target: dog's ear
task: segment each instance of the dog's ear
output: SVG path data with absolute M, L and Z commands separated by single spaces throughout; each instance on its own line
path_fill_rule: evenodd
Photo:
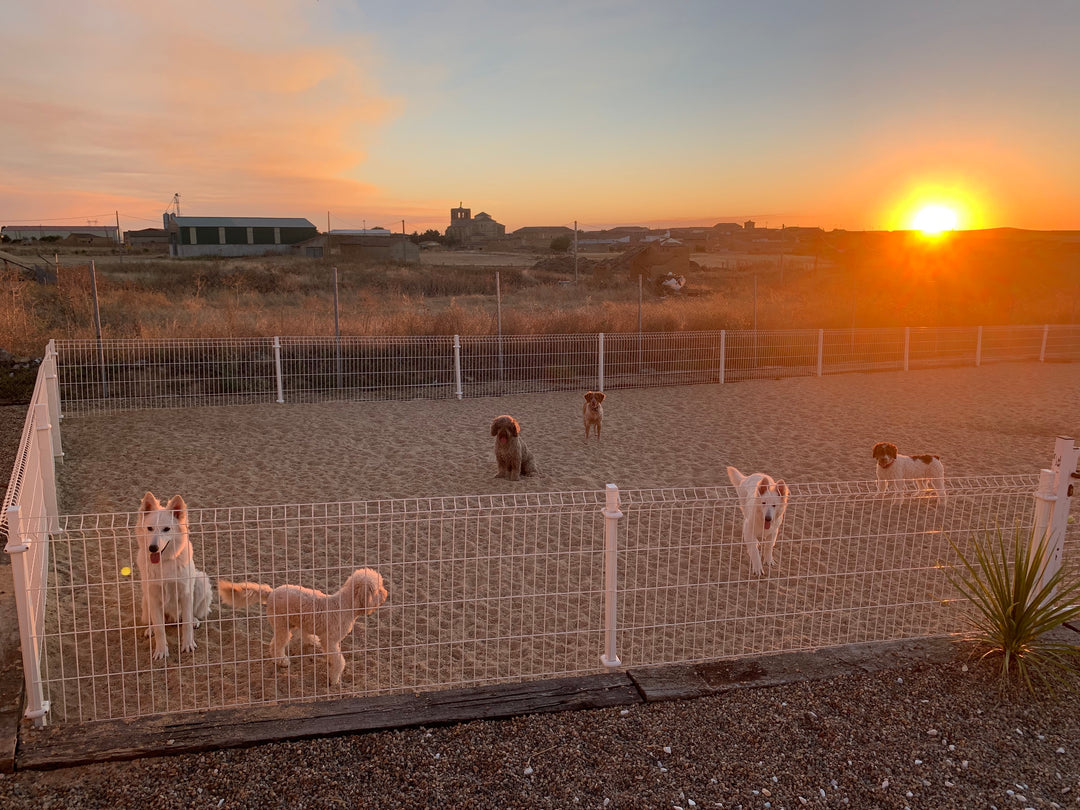
M 185 522 L 187 515 L 187 507 L 185 502 L 181 495 L 177 494 L 171 498 L 166 506 L 167 509 L 173 513 L 178 522 Z
M 778 493 L 783 497 L 787 498 L 789 494 L 789 490 L 784 480 L 777 480 L 775 485 Z
M 492 421 L 491 426 L 490 432 L 492 436 L 496 436 L 499 430 L 501 418 L 497 418 Z
M 595 396 L 597 404 L 599 404 L 603 402 L 606 396 L 606 394 L 602 392 L 595 392 Z
M 357 581 L 357 586 L 363 605 L 369 613 L 380 605 L 380 590 L 384 590 L 382 579 L 378 573 L 371 569 L 356 571 L 360 576 Z
M 591 399 L 594 395 L 592 391 L 589 391 L 584 394 L 584 399 L 587 401 L 591 400 Z
M 872 458 L 878 458 L 882 453 L 883 447 L 883 443 L 879 442 L 873 446 L 872 453 Z
M 148 490 L 143 497 L 140 506 L 140 512 L 146 512 L 153 511 L 160 508 L 160 504 L 153 493 Z
M 760 496 L 767 494 L 769 490 L 769 484 L 766 478 L 762 478 L 759 482 L 757 490 L 757 494 Z

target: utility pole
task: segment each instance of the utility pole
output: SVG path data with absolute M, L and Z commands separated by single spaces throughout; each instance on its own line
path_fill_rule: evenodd
M 575 284 L 578 280 L 578 223 L 575 219 L 574 224 L 574 276 Z
M 119 219 L 118 215 L 118 211 L 114 211 L 116 216 L 117 232 L 117 241 L 118 247 L 121 243 L 121 235 Z

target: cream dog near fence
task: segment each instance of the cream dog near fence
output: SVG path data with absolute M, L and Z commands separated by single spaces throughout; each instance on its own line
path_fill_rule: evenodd
M 320 643 L 327 658 L 330 683 L 340 685 L 345 662 L 340 645 L 345 636 L 349 634 L 360 615 L 372 613 L 387 599 L 387 592 L 380 574 L 369 568 L 360 568 L 351 574 L 341 589 L 332 595 L 296 585 L 283 585 L 272 589 L 269 585 L 250 582 L 235 583 L 224 579 L 218 579 L 218 591 L 223 604 L 244 608 L 257 603 L 266 604 L 266 616 L 273 630 L 271 652 L 279 666 L 289 666 L 286 651 L 294 631 L 299 630 L 304 640 Z
M 749 555 L 753 574 L 762 576 L 763 570 L 762 558 L 768 566 L 776 565 L 773 553 L 780 526 L 787 507 L 789 491 L 783 480 L 775 481 L 767 474 L 757 473 L 746 476 L 734 467 L 726 467 L 729 479 L 738 492 L 740 508 L 743 514 L 743 539 Z
M 197 648 L 193 632 L 208 615 L 213 596 L 209 576 L 195 567 L 193 550 L 189 536 L 187 507 L 183 498 L 176 494 L 164 507 L 149 490 L 142 499 L 137 526 L 137 566 L 140 574 L 142 621 L 147 627 L 145 635 L 152 638 L 152 658 L 165 660 L 169 655 L 169 647 L 165 631 L 166 622 L 180 624 L 181 652 L 191 652 Z

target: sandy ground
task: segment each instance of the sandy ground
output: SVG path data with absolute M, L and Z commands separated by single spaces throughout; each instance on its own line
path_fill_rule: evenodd
M 516 492 L 575 491 L 615 483 L 621 488 L 727 486 L 726 464 L 796 482 L 873 480 L 872 444 L 892 440 L 904 453 L 939 453 L 949 477 L 1033 473 L 1050 465 L 1056 435 L 1080 436 L 1080 368 L 1076 364 L 1033 364 L 862 374 L 608 392 L 602 441 L 584 441 L 580 392 L 560 392 L 465 400 L 264 405 L 122 412 L 73 418 L 63 421 L 64 463 L 57 468 L 62 513 L 133 511 L 148 488 L 163 498 L 179 491 L 194 508 L 263 504 L 304 503 Z M 497 477 L 489 425 L 502 412 L 516 416 L 542 473 L 513 484 Z
M 135 629 L 139 595 L 134 559 L 134 531 L 125 516 L 78 519 L 53 546 L 46 628 L 46 675 L 56 718 L 80 720 L 346 694 L 368 694 L 597 670 L 602 583 L 595 556 L 600 510 L 535 511 L 523 516 L 452 514 L 429 522 L 357 518 L 351 510 L 303 505 L 437 496 L 594 491 L 614 482 L 623 490 L 660 487 L 715 487 L 730 492 L 724 465 L 768 472 L 793 484 L 873 479 L 872 443 L 893 440 L 903 451 L 940 453 L 950 477 L 1033 473 L 1050 465 L 1055 435 L 1080 435 L 1080 374 L 1073 364 L 1015 365 L 608 392 L 602 440 L 584 440 L 581 392 L 517 395 L 495 399 L 271 405 L 120 412 L 63 421 L 64 461 L 57 474 L 63 514 L 133 512 L 148 488 L 163 499 L 180 492 L 193 510 L 197 564 L 212 576 L 335 590 L 353 567 L 375 565 L 386 579 L 392 597 L 346 641 L 348 668 L 341 689 L 327 689 L 324 661 L 314 648 L 301 648 L 291 669 L 279 672 L 267 656 L 268 627 L 259 614 L 217 607 L 200 632 L 197 652 L 173 658 L 167 667 L 149 660 L 149 645 Z M 624 540 L 620 567 L 622 648 L 627 663 L 697 660 L 926 633 L 937 618 L 932 568 L 948 550 L 942 535 L 972 520 L 963 510 L 865 500 L 793 512 L 787 521 L 778 572 L 763 581 L 749 578 L 736 505 L 711 498 L 684 513 L 658 509 L 640 538 Z M 489 421 L 503 412 L 517 416 L 542 473 L 514 483 L 497 478 Z M 209 510 L 291 503 L 287 509 Z M 877 600 L 911 609 L 873 608 Z

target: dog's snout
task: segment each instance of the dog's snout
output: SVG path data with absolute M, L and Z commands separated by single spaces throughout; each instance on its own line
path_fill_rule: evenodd
M 151 553 L 156 553 L 160 550 L 158 546 L 156 543 L 152 544 L 148 547 L 148 551 Z

